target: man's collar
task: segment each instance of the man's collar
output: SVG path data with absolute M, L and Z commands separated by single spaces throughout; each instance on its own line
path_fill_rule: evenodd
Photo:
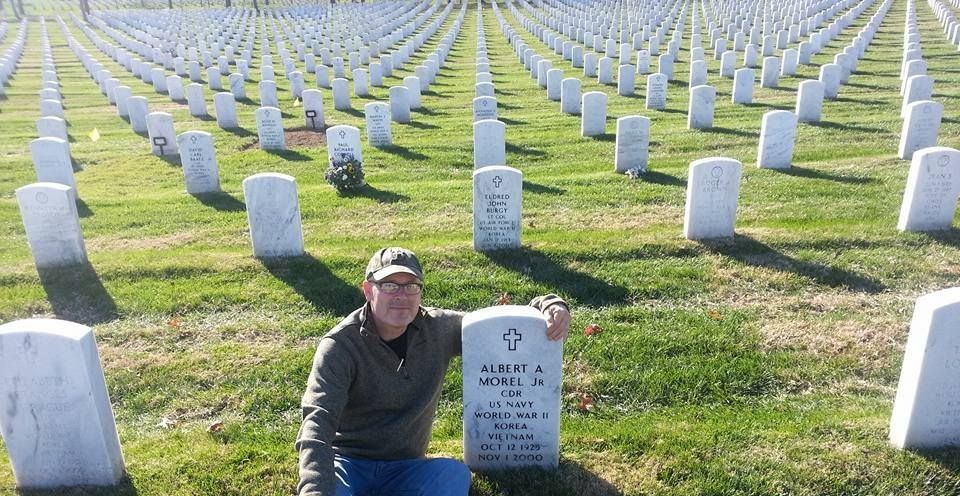
M 369 334 L 373 336 L 379 337 L 374 320 L 372 317 L 372 312 L 368 301 L 361 309 L 359 314 L 360 328 L 361 335 Z M 416 316 L 412 322 L 407 327 L 408 331 L 412 327 L 418 330 L 422 330 L 423 328 L 426 311 L 424 307 L 420 306 Z

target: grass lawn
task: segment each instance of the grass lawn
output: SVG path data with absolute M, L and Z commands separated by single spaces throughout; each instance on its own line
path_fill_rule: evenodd
M 897 0 L 839 99 L 824 101 L 823 122 L 799 125 L 792 169 L 766 170 L 755 168 L 761 116 L 772 109 L 793 109 L 798 83 L 811 78 L 853 39 L 881 4 L 879 0 L 811 61 L 774 89 L 755 88 L 753 105 L 730 104 L 732 79 L 719 77 L 719 63 L 708 49 L 709 83 L 718 89 L 713 130 L 687 130 L 690 19 L 664 111 L 644 110 L 645 78 L 638 78 L 635 97 L 616 96 L 616 85 L 600 85 L 550 51 L 501 4 L 502 15 L 529 45 L 569 76 L 582 78 L 582 90 L 609 94 L 607 135 L 582 139 L 579 117 L 564 115 L 519 63 L 488 6 L 482 15 L 500 115 L 507 126 L 507 164 L 524 172 L 522 249 L 485 254 L 472 251 L 472 103 L 477 29 L 476 2 L 471 4 L 449 59 L 409 124 L 393 126 L 394 147 L 363 150 L 369 189 L 343 197 L 324 181 L 326 150 L 322 144 L 269 154 L 254 146 L 257 80 L 245 83 L 250 100 L 237 102 L 241 131 L 226 132 L 141 82 L 104 55 L 67 19 L 70 31 L 115 77 L 149 100 L 150 110 L 171 112 L 177 133 L 200 129 L 213 133 L 223 194 L 197 197 L 186 194 L 178 161 L 152 156 L 147 138 L 134 133 L 87 75 L 52 16 L 46 23 L 64 98 L 89 266 L 37 275 L 26 240 L 13 190 L 36 180 L 27 145 L 36 135 L 41 79 L 41 25 L 30 21 L 27 48 L 0 108 L 0 321 L 54 316 L 94 327 L 129 475 L 125 487 L 95 494 L 180 495 L 292 494 L 297 482 L 297 455 L 292 446 L 299 426 L 299 403 L 317 339 L 363 300 L 359 285 L 368 258 L 379 246 L 400 245 L 416 251 L 425 267 L 425 304 L 468 311 L 495 304 L 504 292 L 514 304 L 553 291 L 571 303 L 575 319 L 565 348 L 560 472 L 532 470 L 475 475 L 472 495 L 960 494 L 960 449 L 905 453 L 887 446 L 888 425 L 913 303 L 921 294 L 958 285 L 960 278 L 960 229 L 934 234 L 900 233 L 895 229 L 909 164 L 895 157 L 901 128 L 899 79 L 907 1 Z M 297 178 L 307 256 L 281 261 L 253 259 L 240 181 L 258 172 L 280 172 Z M 693 243 L 682 236 L 687 167 L 691 161 L 714 155 L 744 162 L 735 239 Z M 946 107 L 938 144 L 960 148 L 960 53 L 948 41 L 926 1 L 914 3 L 935 99 Z M 650 171 L 637 181 L 613 172 L 615 119 L 628 114 L 651 117 Z M 447 375 L 430 453 L 462 457 L 461 376 L 457 361 Z M 397 86 L 433 50 L 456 18 L 456 9 L 413 60 L 384 83 Z M 284 77 L 276 80 L 287 130 L 305 126 Z M 364 125 L 362 110 L 334 111 L 331 91 L 323 89 L 327 124 Z M 0 494 L 14 493 L 13 473 L 0 443 Z M 371 87 L 370 98 L 351 96 L 353 108 L 388 99 L 388 87 Z M 18 25 L 12 22 L 0 50 L 10 47 Z M 586 395 L 593 399 L 594 409 L 576 408 Z M 582 334 L 588 324 L 600 325 L 597 335 Z M 223 431 L 207 432 L 214 422 L 224 422 Z M 255 59 L 250 77 L 261 74 Z

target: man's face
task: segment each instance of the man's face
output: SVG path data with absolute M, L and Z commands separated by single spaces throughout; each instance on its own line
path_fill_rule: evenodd
M 392 294 L 388 294 L 381 290 L 376 283 L 364 280 L 363 287 L 365 296 L 368 301 L 376 323 L 380 326 L 386 326 L 394 328 L 404 328 L 413 321 L 417 315 L 421 300 L 421 294 L 408 294 L 401 290 Z M 414 275 L 403 273 L 389 275 L 379 283 L 390 282 L 401 285 L 420 282 Z

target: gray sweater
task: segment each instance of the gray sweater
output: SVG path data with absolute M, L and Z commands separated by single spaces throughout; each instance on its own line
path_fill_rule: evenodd
M 299 455 L 299 496 L 333 495 L 335 491 L 333 464 L 334 453 L 372 460 L 393 460 L 419 458 L 425 455 L 445 373 L 451 359 L 461 353 L 461 324 L 464 313 L 433 308 L 423 308 L 406 330 L 408 345 L 406 357 L 402 362 L 379 337 L 368 314 L 370 307 L 364 306 L 350 314 L 319 341 L 302 403 L 303 419 L 296 444 Z M 546 295 L 532 300 L 530 305 L 542 310 L 555 303 L 566 304 L 556 295 Z

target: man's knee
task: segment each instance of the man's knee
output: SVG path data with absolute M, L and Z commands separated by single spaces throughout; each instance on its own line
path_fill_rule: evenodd
M 441 491 L 432 494 L 466 495 L 470 487 L 472 475 L 468 467 L 463 463 L 457 460 L 440 458 L 431 461 L 436 475 L 433 484 L 435 488 Z

